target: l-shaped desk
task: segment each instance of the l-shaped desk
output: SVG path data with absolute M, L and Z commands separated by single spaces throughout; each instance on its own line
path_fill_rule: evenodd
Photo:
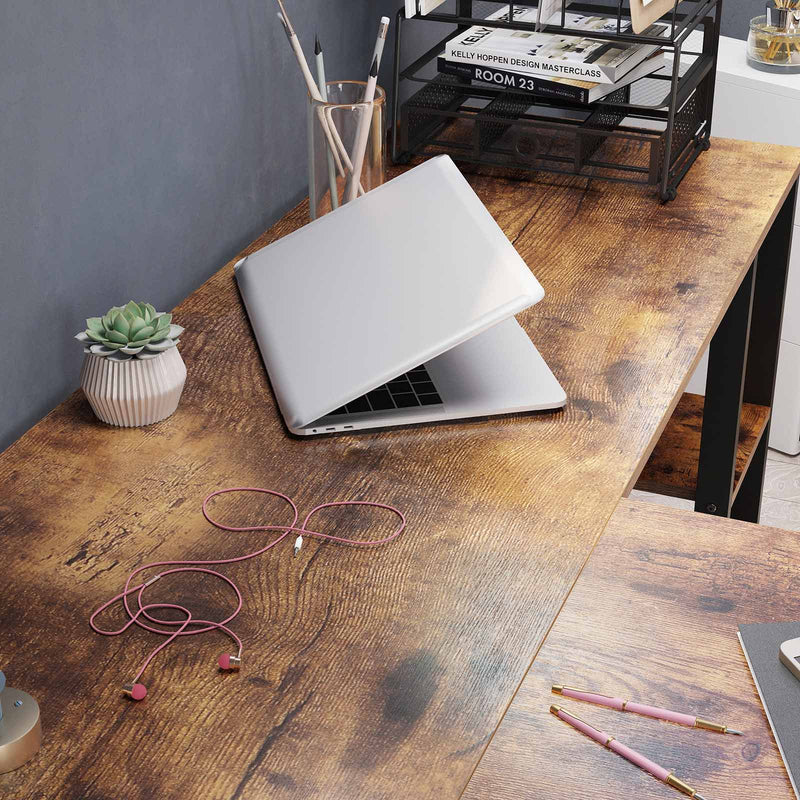
M 0 776 L 2 797 L 98 800 L 109 797 L 238 800 L 257 798 L 456 798 L 461 795 L 607 523 L 642 471 L 653 480 L 680 473 L 683 493 L 694 476 L 697 497 L 721 515 L 757 516 L 785 272 L 800 150 L 717 140 L 688 173 L 674 202 L 666 205 L 632 187 L 574 179 L 474 173 L 468 179 L 548 292 L 542 302 L 518 317 L 570 397 L 563 412 L 303 440 L 285 434 L 228 264 L 174 310 L 186 332 L 180 346 L 190 375 L 176 415 L 145 429 L 112 429 L 98 422 L 77 392 L 0 456 L 0 529 L 2 620 L 0 651 L 10 684 L 36 695 L 42 708 L 44 745 L 38 757 L 15 773 Z M 129 571 L 145 561 L 241 553 L 254 536 L 221 533 L 204 522 L 199 505 L 209 491 L 232 484 L 284 490 L 307 511 L 321 499 L 381 498 L 407 512 L 408 532 L 385 549 L 362 551 L 308 542 L 295 560 L 289 543 L 231 570 L 247 601 L 235 624 L 246 645 L 240 674 L 218 674 L 214 664 L 222 643 L 176 644 L 150 669 L 147 700 L 137 704 L 123 698 L 119 688 L 152 645 L 142 630 L 113 640 L 93 635 L 86 624 L 89 612 L 115 593 Z M 701 437 L 697 406 L 682 390 L 715 331 L 720 356 L 706 403 L 713 407 Z M 296 207 L 244 252 L 252 252 L 307 222 L 307 205 Z M 276 508 L 241 501 L 229 512 L 256 522 L 276 518 Z M 191 600 L 213 619 L 228 599 L 209 584 L 207 596 Z M 670 451 L 679 456 L 696 447 L 699 466 L 669 470 Z

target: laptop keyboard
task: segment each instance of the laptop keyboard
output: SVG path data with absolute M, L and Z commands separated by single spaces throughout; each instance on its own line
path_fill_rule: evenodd
M 329 417 L 374 411 L 382 411 L 443 404 L 441 398 L 424 365 L 422 365 L 335 410 L 326 416 Z

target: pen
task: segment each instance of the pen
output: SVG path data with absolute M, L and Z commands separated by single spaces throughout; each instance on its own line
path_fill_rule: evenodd
M 567 712 L 559 706 L 551 704 L 550 711 L 560 719 L 649 774 L 672 787 L 697 800 L 707 800 L 703 796 L 683 781 L 676 777 L 673 773 L 619 742 L 614 738 L 595 728 L 579 718 Z
M 355 198 L 357 185 L 360 178 L 365 156 L 368 137 L 373 115 L 373 104 L 377 82 L 377 58 L 374 58 L 372 63 L 363 101 L 365 105 L 356 135 L 352 159 L 353 163 L 352 177 L 348 187 L 348 202 Z
M 315 39 L 315 49 L 317 76 L 319 91 L 323 101 L 327 102 L 328 98 L 323 51 L 318 36 Z M 327 155 L 328 170 L 330 189 L 330 194 L 331 210 L 338 208 L 338 190 L 335 167 L 332 152 L 328 148 Z
M 626 711 L 649 717 L 667 721 L 689 727 L 695 727 L 725 734 L 738 735 L 744 735 L 740 731 L 728 728 L 727 726 L 711 722 L 692 715 L 676 712 L 661 708 L 641 704 L 592 692 L 561 685 L 554 685 L 551 690 L 557 694 L 574 699 L 614 709 L 620 711 Z

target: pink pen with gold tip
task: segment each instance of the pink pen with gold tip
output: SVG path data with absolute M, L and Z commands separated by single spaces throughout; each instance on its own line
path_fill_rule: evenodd
M 619 742 L 614 738 L 599 730 L 557 705 L 551 705 L 550 710 L 555 716 L 628 761 L 659 780 L 691 797 L 697 800 L 707 800 L 703 796 L 668 770 L 628 747 Z
M 688 727 L 694 727 L 725 734 L 738 735 L 743 735 L 741 731 L 688 714 L 673 711 L 604 695 L 598 693 L 561 685 L 553 685 L 552 691 L 562 696 L 622 711 L 626 711 L 653 718 L 671 722 Z

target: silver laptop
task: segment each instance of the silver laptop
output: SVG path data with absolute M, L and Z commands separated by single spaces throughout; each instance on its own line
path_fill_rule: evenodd
M 551 409 L 564 406 L 566 395 L 514 315 L 543 298 L 542 288 L 448 155 L 430 160 L 236 263 L 236 278 L 283 418 L 292 434 L 310 435 Z

